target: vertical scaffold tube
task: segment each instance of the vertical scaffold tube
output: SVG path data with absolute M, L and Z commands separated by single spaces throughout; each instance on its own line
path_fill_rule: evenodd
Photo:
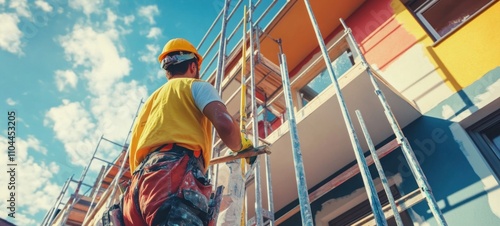
M 404 135 L 386 99 L 370 69 L 369 65 L 367 61 L 359 48 L 358 44 L 355 40 L 350 28 L 349 29 L 342 18 L 340 21 L 348 35 L 349 40 L 353 45 L 356 52 L 362 61 L 373 85 L 376 93 L 384 109 L 385 114 L 398 141 L 401 145 L 402 151 L 408 163 L 412 173 L 425 198 L 432 213 L 438 224 L 442 226 L 446 226 L 447 223 L 441 211 L 438 206 L 426 177 L 408 141 Z
M 285 99 L 286 101 L 286 110 L 288 114 L 288 119 L 290 131 L 290 135 L 292 147 L 296 178 L 301 213 L 302 225 L 310 226 L 314 225 L 310 204 L 308 193 L 307 184 L 302 157 L 302 156 L 297 128 L 293 106 L 293 102 L 288 74 L 288 70 L 286 62 L 286 57 L 283 52 L 281 44 L 281 40 L 278 40 L 279 47 L 280 51 L 280 67 Z
M 258 146 L 259 138 L 258 131 L 257 112 L 256 89 L 255 77 L 255 73 L 254 50 L 254 43 L 253 30 L 254 28 L 252 20 L 253 20 L 252 16 L 254 8 L 252 0 L 249 0 L 249 5 L 248 20 L 250 32 L 249 33 L 249 37 L 250 41 L 249 45 L 250 57 L 250 67 L 251 89 L 251 94 L 252 114 L 253 118 L 252 122 L 253 138 L 253 144 Z M 255 185 L 255 202 L 256 226 L 263 226 L 263 215 L 261 186 L 261 182 L 260 161 L 258 155 L 256 160 L 253 164 L 255 165 L 254 171 Z
M 141 99 L 134 118 L 132 122 L 129 130 L 129 134 L 124 142 L 124 146 L 123 144 L 122 147 L 127 149 L 123 150 L 125 153 L 122 162 L 118 171 L 115 177 L 111 183 L 109 187 L 113 190 L 112 191 L 109 196 L 110 198 L 106 206 L 107 206 L 108 209 L 113 203 L 112 202 L 114 197 L 116 193 L 117 188 L 119 185 L 119 181 L 122 176 L 123 175 L 128 156 L 129 156 L 130 152 L 130 148 L 127 144 L 127 140 L 129 136 L 130 135 L 136 119 L 137 119 L 140 110 L 143 103 L 143 99 Z
M 65 194 L 69 186 L 69 185 L 73 178 L 73 174 L 65 183 L 62 188 L 60 193 L 54 204 L 53 208 L 48 212 L 47 217 L 41 225 L 43 226 L 47 226 L 52 224 L 54 217 L 55 217 L 56 209 L 59 205 Z
M 86 214 L 84 218 L 83 224 L 87 223 L 87 218 L 93 209 L 93 205 L 99 192 L 99 190 L 102 184 L 103 178 L 104 180 L 105 175 L 103 172 L 102 175 L 98 178 L 99 182 L 97 187 L 96 187 L 93 196 L 92 194 L 92 199 L 90 203 L 89 207 Z
M 64 216 L 62 219 L 61 224 L 64 224 L 68 218 L 69 216 L 69 214 L 72 210 L 75 204 L 75 200 L 79 200 L 78 194 L 84 179 L 85 179 L 86 175 L 87 174 L 93 159 L 94 158 L 97 151 L 103 138 L 102 134 L 98 142 L 94 151 L 91 159 L 88 164 L 83 171 L 83 172 L 79 181 L 76 188 L 75 189 L 74 196 L 70 198 L 71 199 L 67 202 L 71 204 L 70 205 L 69 207 L 65 212 Z
M 395 202 L 394 198 L 390 189 L 389 184 L 381 163 L 376 152 L 376 150 L 369 133 L 364 122 L 361 112 L 358 110 L 356 110 L 356 114 L 360 124 L 367 143 L 368 144 L 371 155 L 376 167 L 386 194 L 392 210 L 394 215 L 394 218 L 398 226 L 404 226 L 400 215 Z
M 274 226 L 275 225 L 274 212 L 274 203 L 273 199 L 272 182 L 270 157 L 267 154 L 265 156 L 264 155 L 266 167 L 265 166 L 266 172 L 266 178 L 268 206 L 268 209 L 270 213 L 272 218 L 270 220 L 269 224 L 270 226 Z M 267 127 L 267 107 L 264 112 L 264 132 L 266 138 L 268 134 Z
M 367 165 L 353 125 L 339 85 L 334 73 L 328 53 L 327 49 L 323 40 L 321 33 L 310 4 L 308 0 L 304 0 L 305 4 L 307 10 L 313 27 L 326 65 L 331 79 L 337 95 L 338 100 L 344 120 L 358 164 L 368 197 L 377 225 L 387 225 L 378 196 Z
M 224 73 L 225 63 L 226 53 L 225 55 L 226 39 L 227 13 L 228 9 L 229 11 L 230 0 L 225 0 L 225 4 L 223 9 L 222 26 L 220 34 L 220 42 L 218 54 L 218 62 L 216 75 L 215 80 L 215 88 L 218 92 L 219 96 L 222 94 L 221 85 Z M 214 189 L 216 189 L 218 185 L 218 175 L 219 164 L 217 164 L 215 172 L 213 172 L 213 165 L 211 168 L 211 173 L 208 175 L 214 175 L 215 179 L 214 180 Z M 212 129 L 212 146 L 216 143 L 216 132 L 214 126 Z M 221 151 L 217 150 L 212 153 L 212 157 L 218 157 Z M 215 150 L 215 147 L 212 147 L 212 151 Z

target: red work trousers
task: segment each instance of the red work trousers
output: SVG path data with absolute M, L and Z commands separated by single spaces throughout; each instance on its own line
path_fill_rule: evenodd
M 197 225 L 201 222 L 205 223 L 205 219 L 201 219 L 200 216 L 205 216 L 208 211 L 208 202 L 211 191 L 211 186 L 203 175 L 203 164 L 201 160 L 193 156 L 192 151 L 181 148 L 175 144 L 171 150 L 154 152 L 147 156 L 133 175 L 131 183 L 126 192 L 123 199 L 123 213 L 125 225 L 141 226 L 142 225 Z M 184 218 L 188 215 L 187 219 L 174 219 L 177 212 L 177 218 Z M 177 206 L 190 206 L 183 209 Z

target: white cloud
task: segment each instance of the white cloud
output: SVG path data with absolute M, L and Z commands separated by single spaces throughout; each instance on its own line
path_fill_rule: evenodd
M 106 11 L 107 17 L 107 21 L 106 19 L 105 25 L 111 28 L 114 28 L 115 27 L 115 23 L 118 17 L 117 16 L 114 12 L 109 9 L 107 9 Z
M 146 6 L 143 6 L 139 8 L 139 16 L 143 17 L 151 24 L 155 24 L 154 16 L 159 15 L 159 10 L 157 6 L 155 5 L 150 5 Z
M 45 1 L 43 0 L 36 0 L 35 3 L 36 6 L 46 12 L 52 12 L 53 9 L 52 6 Z
M 15 219 L 9 218 L 19 225 L 35 225 L 36 220 L 34 220 L 36 214 L 45 214 L 52 206 L 61 188 L 52 181 L 59 172 L 59 166 L 54 162 L 35 161 L 35 158 L 29 153 L 34 150 L 45 154 L 47 150 L 35 136 L 28 136 L 28 139 L 16 138 L 16 158 L 17 166 L 15 166 L 16 178 L 16 212 Z M 0 200 L 9 200 L 9 192 L 0 192 Z M 6 185 L 9 178 L 1 176 L 0 179 L 0 184 Z M 0 158 L 0 164 L 6 167 L 8 158 Z M 6 143 L 8 141 L 6 137 L 0 136 L 0 143 Z M 2 156 L 7 156 L 6 149 L 2 151 Z
M 125 25 L 130 25 L 133 21 L 134 23 L 135 18 L 134 15 L 131 15 L 123 17 L 123 22 L 124 20 Z
M 15 223 L 18 225 L 36 225 L 36 221 L 34 219 L 30 219 L 28 215 L 21 213 L 17 213 L 16 211 L 16 214 L 14 222 Z
M 41 153 L 45 155 L 47 154 L 47 149 L 41 145 L 40 141 L 35 137 L 32 135 L 28 135 L 28 139 L 26 141 L 27 145 L 36 151 Z
M 147 36 L 147 38 L 157 39 L 161 34 L 161 29 L 157 27 L 152 27 L 149 32 Z
M 7 98 L 6 101 L 6 102 L 9 106 L 13 106 L 17 104 L 18 103 L 11 98 Z
M 5 4 L 5 0 L 0 0 L 0 5 L 4 5 Z
M 64 49 L 67 59 L 71 61 L 74 67 L 83 66 L 89 69 L 84 71 L 83 76 L 88 80 L 91 93 L 100 94 L 106 93 L 113 88 L 114 84 L 124 77 L 128 75 L 131 69 L 131 63 L 126 57 L 121 57 L 117 48 L 113 42 L 117 37 L 109 33 L 97 32 L 92 27 L 76 25 L 70 34 L 60 38 L 61 44 Z
M 106 95 L 100 95 L 91 99 L 91 111 L 98 121 L 99 129 L 107 138 L 123 142 L 129 130 L 140 102 L 140 98 L 147 97 L 147 92 L 146 87 L 140 85 L 134 80 L 130 82 L 117 82 L 111 91 Z M 118 153 L 114 152 L 111 156 L 116 157 Z
M 31 13 L 29 10 L 27 0 L 13 0 L 15 1 L 11 1 L 9 7 L 15 10 L 18 15 L 26 17 L 31 17 Z
M 156 77 L 158 79 L 165 78 L 166 76 L 166 74 L 165 70 L 161 69 L 159 70 L 158 71 Z
M 67 70 L 63 71 L 61 70 L 57 70 L 55 73 L 55 79 L 57 87 L 59 91 L 63 91 L 67 86 L 68 85 L 74 88 L 76 87 L 78 80 L 78 79 L 75 73 L 71 70 Z
M 100 10 L 103 4 L 103 1 L 101 0 L 71 0 L 73 1 L 69 1 L 69 6 L 74 9 L 78 10 L 82 10 L 84 14 L 88 16 L 93 13 L 98 13 Z
M 156 63 L 157 61 L 157 54 L 159 50 L 160 47 L 157 45 L 151 44 L 147 44 L 146 47 L 147 51 L 142 53 L 139 59 L 140 61 L 148 63 Z
M 67 58 L 76 70 L 82 70 L 77 72 L 80 76 L 78 82 L 84 82 L 89 92 L 88 99 L 83 102 L 71 102 L 66 100 L 59 106 L 50 109 L 45 118 L 45 125 L 52 127 L 56 134 L 56 138 L 63 143 L 72 163 L 84 166 L 89 161 L 92 153 L 81 151 L 94 148 L 99 135 L 103 135 L 108 139 L 121 143 L 128 133 L 141 97 L 146 97 L 147 93 L 146 87 L 141 85 L 135 80 L 124 82 L 124 78 L 129 75 L 131 68 L 131 61 L 121 55 L 119 38 L 115 27 L 116 19 L 112 12 L 108 11 L 108 21 L 100 28 L 80 24 L 74 26 L 73 30 L 68 34 L 59 38 Z M 121 149 L 114 146 L 101 145 L 99 149 L 100 157 L 107 159 L 115 159 Z M 67 134 L 69 130 L 73 134 Z
M 18 27 L 19 19 L 16 15 L 3 13 L 0 16 L 0 21 L 2 21 L 2 26 L 0 26 L 0 48 L 14 54 L 21 55 L 23 54 L 21 47 L 21 39 L 23 35 Z
M 91 151 L 96 139 L 90 135 L 94 133 L 96 126 L 93 122 L 91 116 L 79 102 L 70 102 L 67 100 L 63 100 L 63 104 L 57 107 L 53 107 L 46 113 L 44 123 L 45 126 L 52 126 L 57 139 L 63 143 L 66 151 L 70 158 L 71 162 L 77 165 L 85 166 L 91 157 Z

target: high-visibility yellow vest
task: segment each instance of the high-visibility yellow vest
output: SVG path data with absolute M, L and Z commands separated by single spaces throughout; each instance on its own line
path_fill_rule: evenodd
M 211 141 L 212 137 L 211 128 L 212 124 L 196 106 L 192 94 L 191 88 L 196 79 L 186 78 L 176 78 L 170 80 L 151 95 L 145 103 L 134 125 L 132 135 L 130 146 L 129 162 L 132 173 L 135 169 L 147 155 L 157 147 L 163 144 L 174 143 L 191 150 L 200 150 L 203 156 L 205 167 L 208 166 L 211 156 Z

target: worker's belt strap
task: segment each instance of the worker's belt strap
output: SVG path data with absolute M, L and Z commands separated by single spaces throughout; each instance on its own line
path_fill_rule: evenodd
M 165 144 L 160 146 L 153 151 L 148 154 L 144 159 L 136 168 L 132 175 L 134 175 L 141 171 L 144 167 L 147 162 L 149 164 L 147 165 L 152 165 L 159 162 L 162 162 L 162 158 L 157 155 L 160 155 L 165 152 L 174 152 L 180 154 L 185 154 L 192 158 L 196 159 L 198 163 L 198 167 L 203 171 L 204 171 L 204 164 L 203 159 L 201 155 L 201 151 L 197 150 L 191 150 L 174 143 L 168 143 L 170 144 Z M 151 163 L 150 159 L 155 161 Z M 156 158 L 153 160 L 153 156 L 154 157 Z

